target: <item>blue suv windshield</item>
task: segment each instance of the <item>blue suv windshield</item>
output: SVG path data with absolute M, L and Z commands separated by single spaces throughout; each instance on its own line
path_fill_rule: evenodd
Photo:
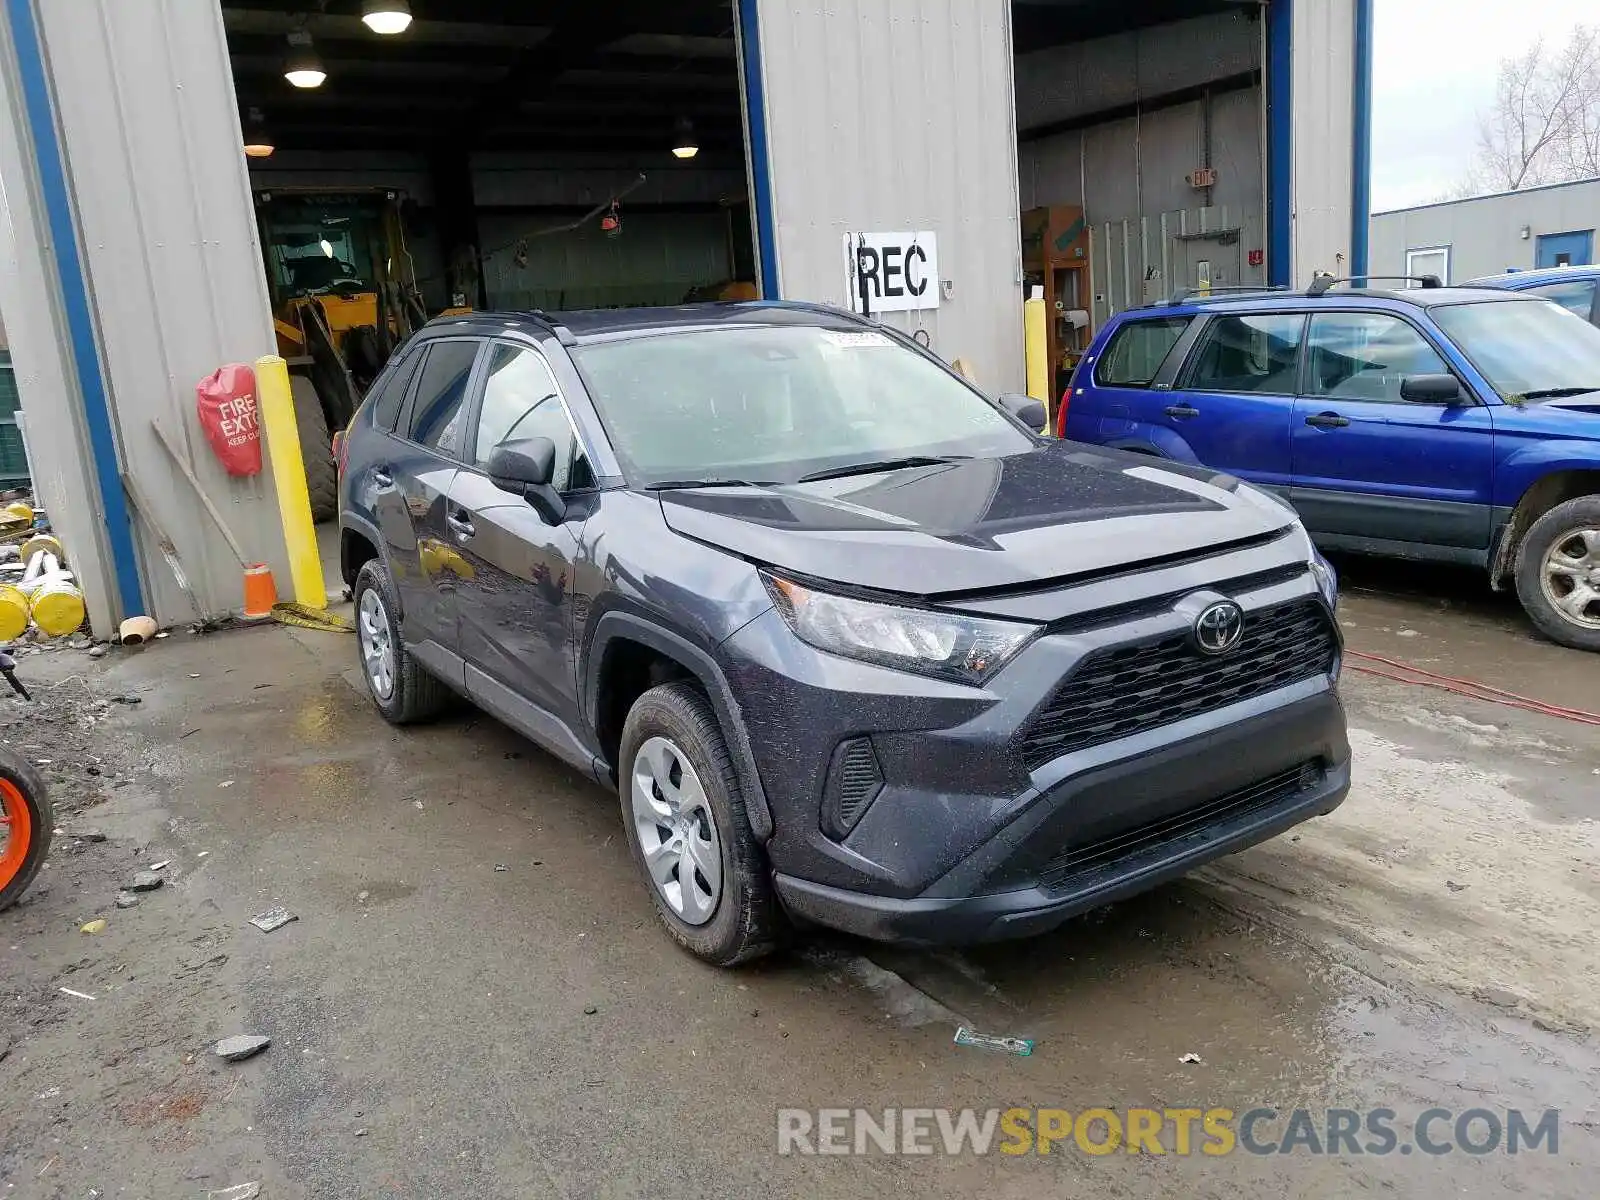
M 1547 302 L 1497 301 L 1434 307 L 1429 311 L 1435 322 L 1452 339 L 1501 397 L 1511 403 L 1535 402 L 1600 390 L 1600 330 L 1556 304 Z

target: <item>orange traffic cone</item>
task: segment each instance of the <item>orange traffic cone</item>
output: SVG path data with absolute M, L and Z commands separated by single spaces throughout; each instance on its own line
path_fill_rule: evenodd
M 242 615 L 245 620 L 263 620 L 270 616 L 277 599 L 275 584 L 269 566 L 263 562 L 245 567 L 244 573 L 244 606 Z

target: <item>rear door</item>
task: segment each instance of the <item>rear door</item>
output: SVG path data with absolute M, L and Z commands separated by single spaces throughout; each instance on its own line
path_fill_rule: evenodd
M 1198 462 L 1261 485 L 1287 489 L 1290 478 L 1290 431 L 1306 316 L 1300 313 L 1217 314 L 1208 322 L 1175 389 L 1165 397 L 1161 420 L 1184 441 Z
M 449 549 L 445 521 L 445 506 L 449 487 L 456 474 L 464 440 L 467 398 L 474 365 L 485 342 L 475 338 L 445 338 L 430 341 L 399 419 L 393 459 L 374 481 L 386 497 L 379 506 L 380 524 L 402 612 L 402 636 L 429 668 L 448 672 L 458 685 L 456 606 L 445 571 Z
M 1304 394 L 1295 405 L 1292 500 L 1312 532 L 1470 550 L 1486 550 L 1490 536 L 1493 435 L 1491 412 L 1463 390 L 1464 402 L 1451 405 L 1407 402 L 1401 398 L 1402 382 L 1411 375 L 1454 374 L 1443 357 L 1419 328 L 1395 313 L 1328 312 L 1310 317 Z
M 1125 319 L 1112 333 L 1097 357 L 1086 358 L 1073 374 L 1060 428 L 1061 436 L 1075 440 L 1107 445 L 1146 447 L 1167 452 L 1173 448 L 1151 444 L 1150 423 L 1157 421 L 1167 400 L 1157 384 L 1169 359 L 1182 360 L 1177 348 L 1195 319 L 1192 315 Z
M 523 343 L 495 342 L 490 349 L 477 418 L 466 445 L 463 464 L 451 483 L 445 518 L 452 548 L 448 560 L 454 583 L 468 694 L 478 703 L 577 762 L 587 759 L 573 732 L 579 727 L 572 608 L 573 574 L 581 529 L 593 492 L 594 476 L 551 368 L 541 352 Z M 489 458 L 501 441 L 547 437 L 558 447 L 552 486 L 570 501 L 562 522 L 549 525 L 525 498 L 499 489 L 485 473 Z

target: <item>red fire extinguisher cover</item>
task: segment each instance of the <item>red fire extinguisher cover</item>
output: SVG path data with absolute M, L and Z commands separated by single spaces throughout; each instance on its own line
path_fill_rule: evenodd
M 197 385 L 197 412 L 200 423 L 215 454 L 229 474 L 235 476 L 255 476 L 262 470 L 259 419 L 254 372 L 250 365 L 236 363 L 223 366 Z

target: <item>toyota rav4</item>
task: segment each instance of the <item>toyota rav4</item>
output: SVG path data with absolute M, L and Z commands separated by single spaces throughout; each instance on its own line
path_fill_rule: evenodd
M 361 667 L 376 706 L 396 724 L 430 716 L 453 691 L 617 791 L 630 850 L 666 930 L 702 958 L 729 965 L 774 947 L 791 919 L 881 938 L 940 943 L 1029 935 L 1338 806 L 1349 781 L 1333 576 L 1284 502 L 1220 473 L 1037 437 L 1044 410 L 1024 397 L 988 398 L 912 339 L 846 313 L 804 305 L 754 304 L 566 314 L 481 314 L 432 322 L 403 348 L 376 383 L 342 443 L 341 538 L 344 576 L 354 590 Z

